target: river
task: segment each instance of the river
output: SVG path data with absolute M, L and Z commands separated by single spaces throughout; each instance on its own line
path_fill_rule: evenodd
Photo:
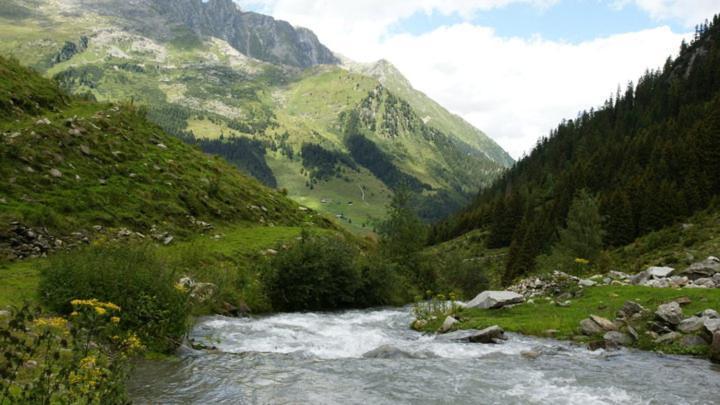
M 131 396 L 135 403 L 170 404 L 364 404 L 716 404 L 720 403 L 720 368 L 705 360 L 637 351 L 591 352 L 581 347 L 562 342 L 511 335 L 505 343 L 494 345 L 442 342 L 410 330 L 410 308 L 329 313 L 282 314 L 253 319 L 211 317 L 200 319 L 190 337 L 217 346 L 216 353 L 183 349 L 176 361 L 144 361 L 138 364 L 130 383 Z M 382 346 L 397 348 L 395 358 L 367 358 L 362 356 Z M 525 358 L 520 353 L 531 350 L 544 353 L 536 359 Z

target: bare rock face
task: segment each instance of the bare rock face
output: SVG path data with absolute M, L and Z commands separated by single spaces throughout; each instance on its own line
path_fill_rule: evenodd
M 238 51 L 250 57 L 268 62 L 304 68 L 321 64 L 338 64 L 339 61 L 330 50 L 321 43 L 313 32 L 304 28 L 296 28 L 287 22 L 257 13 L 241 11 L 232 0 L 146 0 L 167 17 L 183 24 L 199 34 L 212 36 L 225 40 Z
M 694 263 L 681 273 L 681 275 L 686 276 L 690 279 L 694 280 L 706 278 L 712 278 L 715 274 L 720 273 L 720 259 L 712 256 L 701 262 Z
M 674 326 L 680 324 L 684 317 L 683 314 L 682 309 L 677 302 L 671 302 L 666 304 L 660 305 L 655 313 L 656 317 L 666 323 Z

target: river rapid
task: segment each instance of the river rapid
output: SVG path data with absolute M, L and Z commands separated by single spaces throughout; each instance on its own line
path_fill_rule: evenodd
M 190 335 L 194 340 L 218 347 L 216 352 L 181 350 L 178 361 L 140 361 L 130 382 L 131 397 L 137 404 L 364 404 L 720 404 L 720 368 L 705 360 L 637 351 L 591 352 L 582 347 L 556 341 L 531 338 L 511 334 L 506 342 L 496 345 L 444 342 L 408 329 L 412 316 L 409 308 L 329 313 L 282 314 L 252 319 L 213 317 L 201 319 Z M 520 354 L 529 350 L 542 354 L 532 360 Z

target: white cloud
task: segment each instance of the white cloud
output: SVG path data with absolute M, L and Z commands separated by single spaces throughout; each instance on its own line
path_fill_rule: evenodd
M 646 12 L 653 18 L 659 21 L 672 20 L 678 21 L 688 28 L 703 22 L 706 18 L 709 19 L 715 14 L 720 12 L 720 0 L 615 0 L 616 7 L 622 8 L 628 4 L 633 3 Z
M 550 41 L 541 39 L 501 38 L 492 29 L 465 24 L 449 27 L 443 27 L 421 36 L 399 35 L 389 39 L 381 45 L 381 51 L 403 71 L 418 88 L 489 134 L 516 158 L 531 149 L 539 137 L 546 135 L 564 118 L 574 118 L 579 110 L 600 105 L 617 87 L 637 78 L 647 69 L 661 66 L 669 55 L 676 51 L 683 36 L 674 33 L 666 27 L 618 35 L 577 44 Z
M 370 61 L 382 58 L 390 60 L 410 79 L 414 86 L 487 133 L 516 158 L 532 149 L 540 137 L 548 134 L 562 119 L 575 117 L 578 111 L 600 105 L 617 87 L 637 78 L 647 69 L 661 66 L 669 55 L 675 53 L 683 36 L 665 27 L 607 37 L 575 44 L 546 40 L 540 37 L 528 38 L 506 38 L 498 36 L 492 28 L 477 26 L 468 22 L 436 29 L 423 35 L 389 34 L 389 28 L 396 22 L 420 12 L 470 16 L 474 13 L 515 2 L 524 2 L 540 8 L 551 6 L 560 0 L 377 0 L 351 1 L 323 0 L 238 0 L 241 5 L 263 5 L 264 11 L 274 16 L 314 30 L 323 42 L 335 51 L 360 61 Z M 701 3 L 708 0 L 613 0 L 618 1 L 634 1 L 657 18 L 668 18 L 676 3 Z

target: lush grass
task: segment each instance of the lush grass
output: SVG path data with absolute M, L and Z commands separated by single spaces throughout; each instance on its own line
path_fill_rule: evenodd
M 693 302 L 683 308 L 685 315 L 689 316 L 706 309 L 720 309 L 720 289 L 661 289 L 632 286 L 604 286 L 586 289 L 581 297 L 573 299 L 569 307 L 560 307 L 542 298 L 536 299 L 534 303 L 527 303 L 509 308 L 493 310 L 465 309 L 459 314 L 464 321 L 459 325 L 463 329 L 480 329 L 497 324 L 507 331 L 536 336 L 547 336 L 546 331 L 556 330 L 555 338 L 570 339 L 580 335 L 579 322 L 592 314 L 604 317 L 612 320 L 619 309 L 629 300 L 635 301 L 654 312 L 659 305 L 681 297 L 689 297 Z M 649 339 L 642 337 L 640 347 L 646 349 L 659 349 L 669 352 L 677 352 L 681 349 L 673 346 L 655 347 Z M 430 324 L 429 330 L 435 329 L 440 325 Z M 643 335 L 643 329 L 638 331 Z M 438 319 L 435 323 L 443 321 Z
M 0 265 L 0 309 L 8 306 L 21 307 L 26 303 L 37 304 L 38 296 L 39 268 L 43 262 L 42 260 L 27 261 Z

